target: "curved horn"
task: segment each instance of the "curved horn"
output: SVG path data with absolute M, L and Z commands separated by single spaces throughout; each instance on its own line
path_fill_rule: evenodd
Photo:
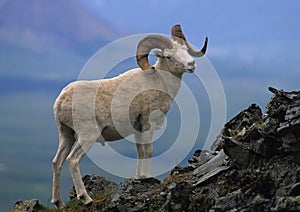
M 203 56 L 206 52 L 208 41 L 208 37 L 206 37 L 205 40 L 205 42 L 201 50 L 200 51 L 196 51 L 186 40 L 186 45 L 188 48 L 188 50 L 189 54 L 195 57 L 199 57 Z
M 186 42 L 186 39 L 182 31 L 180 24 L 177 24 L 173 26 L 171 31 L 172 35 L 172 39 L 177 41 L 182 44 L 183 44 L 183 41 Z
M 137 51 L 136 56 L 137 62 L 141 69 L 145 70 L 154 69 L 149 63 L 148 58 L 148 56 L 151 50 L 155 48 L 159 48 L 159 49 L 163 50 L 167 48 L 169 49 L 173 48 L 173 45 L 169 38 L 166 37 L 162 35 L 152 34 L 154 35 L 149 35 L 142 39 L 139 43 L 137 47 Z
M 206 51 L 208 42 L 208 37 L 206 37 L 205 42 L 201 50 L 199 51 L 195 50 L 187 41 L 183 33 L 180 25 L 178 24 L 177 24 L 172 27 L 172 37 L 173 39 L 178 41 L 182 43 L 183 40 L 188 49 L 189 54 L 192 56 L 196 57 L 200 57 L 204 55 Z

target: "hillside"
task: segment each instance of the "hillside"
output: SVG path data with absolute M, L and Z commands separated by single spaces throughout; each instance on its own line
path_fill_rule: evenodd
M 42 0 L 32 0 L 26 1 L 10 0 L 0 4 L 0 35 L 1 41 L 18 45 L 22 45 L 33 49 L 40 45 L 47 47 L 66 48 L 73 48 L 80 44 L 92 42 L 99 40 L 112 40 L 118 36 L 117 32 L 104 22 L 100 20 L 84 8 L 72 0 L 63 0 L 65 1 L 55 0 L 50 1 Z
M 6 75 L 15 77 L 20 76 L 43 78 L 74 77 L 74 74 L 79 72 L 79 69 L 91 55 L 106 43 L 118 37 L 119 33 L 103 21 L 91 14 L 88 10 L 72 0 L 66 0 L 62 1 L 58 0 L 49 1 L 43 0 L 33 0 L 25 1 L 12 0 L 0 2 L 0 52 L 1 76 Z M 63 73 L 60 77 L 58 73 Z
M 187 167 L 175 167 L 169 176 L 162 182 L 154 178 L 137 180 L 133 179 L 126 179 L 118 185 L 100 176 L 92 175 L 83 177 L 87 192 L 96 200 L 90 205 L 86 206 L 76 199 L 76 194 L 73 188 L 70 193 L 70 201 L 62 211 L 179 211 L 300 211 L 300 136 L 299 132 L 300 126 L 300 91 L 287 92 L 272 88 L 268 88 L 274 95 L 266 106 L 264 115 L 259 107 L 254 104 L 242 111 L 225 125 L 209 151 L 196 150 Z M 29 208 L 34 211 L 56 211 L 40 204 L 38 200 L 26 200 L 16 202 L 12 211 L 25 211 Z

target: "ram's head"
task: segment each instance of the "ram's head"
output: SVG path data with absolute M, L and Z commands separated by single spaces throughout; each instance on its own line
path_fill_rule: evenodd
M 155 34 L 149 35 L 142 39 L 139 43 L 137 48 L 137 52 L 136 59 L 137 57 L 137 62 L 141 69 L 146 70 L 154 69 L 159 68 L 163 68 L 170 71 L 178 73 L 189 72 L 194 72 L 196 68 L 195 59 L 194 61 L 193 57 L 200 57 L 204 55 L 206 51 L 208 40 L 207 36 L 204 45 L 201 50 L 197 51 L 189 44 L 184 35 L 179 24 L 172 26 L 172 40 L 163 35 Z M 152 49 L 159 49 L 154 51 L 155 56 L 159 57 L 159 62 L 156 66 L 160 67 L 152 67 L 149 63 L 148 58 L 149 54 Z

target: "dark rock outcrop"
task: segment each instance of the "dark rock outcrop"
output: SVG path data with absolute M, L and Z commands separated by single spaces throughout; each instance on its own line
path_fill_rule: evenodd
M 98 176 L 85 176 L 83 179 L 88 192 L 95 200 L 93 204 L 85 206 L 75 198 L 74 190 L 70 193 L 71 200 L 63 211 L 196 211 L 300 211 L 300 92 L 287 92 L 270 88 L 269 89 L 274 95 L 268 103 L 263 114 L 261 109 L 257 105 L 253 104 L 226 123 L 209 151 L 205 150 L 197 150 L 192 157 L 188 159 L 189 165 L 186 167 L 176 166 L 168 177 L 162 182 L 153 178 L 137 180 L 133 179 L 127 179 L 117 185 Z M 21 202 L 17 202 L 14 208 L 18 208 Z
M 115 190 L 117 188 L 117 184 L 111 181 L 105 179 L 104 177 L 95 175 L 87 175 L 82 178 L 86 189 L 90 197 L 94 199 L 98 199 L 102 197 L 106 197 L 106 196 L 111 194 L 111 191 Z M 76 200 L 76 192 L 74 186 L 70 192 L 70 200 Z
M 24 212 L 24 211 L 28 212 L 32 212 L 45 211 L 46 209 L 47 208 L 42 205 L 41 205 L 37 199 L 32 199 L 34 200 L 23 200 L 17 201 L 12 209 L 12 212 Z

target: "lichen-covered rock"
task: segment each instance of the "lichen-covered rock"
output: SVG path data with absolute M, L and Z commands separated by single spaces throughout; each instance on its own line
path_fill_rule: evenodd
M 37 212 L 46 210 L 46 208 L 42 205 L 41 205 L 37 199 L 32 199 L 34 200 L 21 200 L 16 202 L 12 209 L 12 212 Z
M 192 158 L 188 159 L 189 165 L 191 167 L 194 169 L 197 167 L 198 167 L 204 164 L 208 161 L 214 157 L 214 155 L 210 152 L 206 150 L 202 151 L 203 150 L 198 150 L 193 154 Z
M 221 150 L 221 151 L 217 153 L 210 159 L 206 161 L 207 162 L 203 164 L 198 166 L 193 172 L 194 175 L 202 176 L 214 171 L 215 170 L 219 168 L 219 167 L 226 166 L 226 156 L 223 150 Z
M 105 179 L 104 177 L 95 175 L 85 175 L 82 179 L 84 183 L 87 193 L 88 191 L 89 196 L 95 199 L 99 199 L 99 198 L 108 196 L 109 195 L 117 188 L 117 184 L 111 181 Z M 74 187 L 73 187 L 70 192 L 70 199 L 72 200 L 76 199 L 76 192 Z
M 242 111 L 228 122 L 225 125 L 221 132 L 218 136 L 216 140 L 213 144 L 211 148 L 212 151 L 223 149 L 223 145 L 222 141 L 224 137 L 229 137 L 242 142 L 248 142 L 250 141 L 245 138 L 245 133 L 250 133 L 249 129 L 252 129 L 251 132 L 255 133 L 257 133 L 253 131 L 253 129 L 260 129 L 262 125 L 262 112 L 260 108 L 255 104 L 253 104 L 246 109 Z M 254 135 L 253 140 L 254 138 L 260 135 Z M 251 138 L 251 135 L 246 136 Z
M 268 88 L 274 95 L 269 102 L 266 107 L 266 111 L 264 117 L 264 131 L 268 134 L 280 139 L 280 142 L 282 142 L 282 148 L 285 152 L 293 155 L 296 162 L 300 165 L 300 91 L 296 91 L 288 92 L 280 90 L 273 88 Z
M 241 166 L 246 167 L 255 163 L 259 160 L 265 159 L 273 156 L 279 150 L 293 155 L 295 162 L 300 163 L 300 92 L 296 91 L 290 92 L 280 91 L 274 88 L 268 88 L 274 95 L 268 103 L 266 107 L 264 115 L 262 116 L 261 110 L 257 105 L 253 104 L 248 108 L 240 113 L 227 123 L 225 125 L 212 147 L 212 149 L 219 149 L 223 148 L 225 153 L 232 159 L 236 161 Z
M 271 99 L 267 104 L 264 116 L 264 129 L 266 133 L 274 135 L 285 129 L 289 128 L 288 130 L 300 124 L 300 91 L 295 91 L 289 92 L 275 89 L 270 87 L 269 90 L 275 95 Z
M 183 181 L 182 181 L 178 183 L 173 183 L 172 186 L 169 187 L 169 192 L 167 196 L 166 200 L 162 208 L 161 207 L 161 211 L 172 211 L 177 212 L 188 211 L 188 207 L 190 203 L 190 198 L 192 190 L 192 186 L 190 183 Z
M 160 201 L 161 196 L 157 195 L 157 191 L 159 190 L 160 186 L 160 181 L 154 178 L 147 178 L 145 179 L 127 179 L 121 182 L 118 187 L 113 193 L 111 203 L 106 206 L 102 211 L 149 211 L 149 208 L 155 209 L 156 205 L 154 203 Z
M 226 154 L 227 155 L 241 166 L 246 167 L 252 164 L 257 162 L 261 157 L 265 158 L 273 154 L 274 150 L 278 148 L 278 142 L 270 142 L 270 138 L 264 134 L 263 129 L 263 122 L 262 111 L 257 105 L 253 104 L 241 112 L 227 123 L 225 125 L 221 132 L 218 136 L 211 149 L 223 149 Z

